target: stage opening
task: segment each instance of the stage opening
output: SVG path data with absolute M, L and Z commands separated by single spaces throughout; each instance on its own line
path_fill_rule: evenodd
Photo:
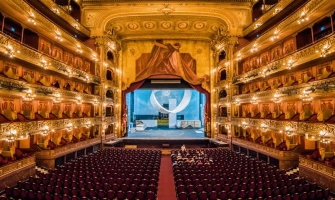
M 139 89 L 129 93 L 126 96 L 126 102 L 128 113 L 128 138 L 204 138 L 204 107 L 206 99 L 205 95 L 193 89 L 169 89 L 165 88 L 163 89 Z

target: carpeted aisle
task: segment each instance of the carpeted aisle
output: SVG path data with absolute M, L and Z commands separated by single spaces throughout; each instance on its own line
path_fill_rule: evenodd
M 174 181 L 173 173 L 172 169 L 172 165 L 171 156 L 169 155 L 162 155 L 161 160 L 160 173 L 158 187 L 157 200 L 174 200 L 178 199 L 176 197 Z

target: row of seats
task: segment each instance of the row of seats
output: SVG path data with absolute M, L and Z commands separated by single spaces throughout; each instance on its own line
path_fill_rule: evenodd
M 112 148 L 98 151 L 92 154 L 70 162 L 53 170 L 49 170 L 47 174 L 39 174 L 39 177 L 30 177 L 28 181 L 18 183 L 16 187 L 10 188 L 6 188 L 6 195 L 7 199 L 32 199 L 36 200 L 67 199 L 131 199 L 156 199 L 161 157 L 161 152 L 157 150 L 144 150 Z
M 181 200 L 193 200 L 197 199 L 201 200 L 228 199 L 283 199 L 287 200 L 292 199 L 301 199 L 305 200 L 310 199 L 328 199 L 329 195 L 329 189 L 321 189 L 314 183 L 309 183 L 302 178 L 298 178 L 296 174 L 288 175 L 285 170 L 280 170 L 276 167 L 271 166 L 266 163 L 244 155 L 233 152 L 223 148 L 215 149 L 202 149 L 190 150 L 186 152 L 173 151 L 171 156 L 172 162 L 177 164 L 173 165 L 173 169 L 177 198 Z M 195 165 L 188 162 L 178 162 L 181 154 L 183 158 L 198 156 L 209 157 L 213 160 L 208 165 Z

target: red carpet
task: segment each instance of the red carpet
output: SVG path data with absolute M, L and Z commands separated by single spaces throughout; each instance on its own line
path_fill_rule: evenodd
M 160 172 L 158 187 L 157 200 L 174 200 L 178 199 L 176 197 L 174 181 L 173 173 L 172 169 L 172 165 L 171 156 L 169 155 L 162 155 L 161 161 Z

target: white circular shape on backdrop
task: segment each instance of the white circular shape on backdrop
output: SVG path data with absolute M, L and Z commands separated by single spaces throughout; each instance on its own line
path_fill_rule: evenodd
M 153 107 L 155 108 L 160 112 L 165 114 L 172 113 L 176 113 L 180 112 L 186 108 L 190 102 L 191 98 L 191 91 L 189 90 L 184 90 L 184 95 L 181 101 L 177 107 L 172 110 L 167 109 L 161 106 L 157 100 L 155 96 L 155 93 L 161 90 L 153 90 L 150 97 L 150 101 Z

